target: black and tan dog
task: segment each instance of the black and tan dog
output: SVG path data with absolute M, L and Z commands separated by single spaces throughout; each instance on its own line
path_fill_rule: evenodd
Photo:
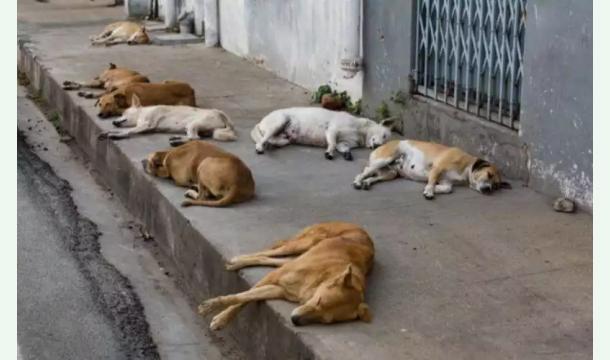
M 374 245 L 367 232 L 358 225 L 342 222 L 328 222 L 309 226 L 291 238 L 277 243 L 268 250 L 233 258 L 227 265 L 227 269 L 234 270 L 250 266 L 278 266 L 249 290 L 241 293 L 213 298 L 202 303 L 199 307 L 199 313 L 203 315 L 222 310 L 213 319 L 210 326 L 211 330 L 219 330 L 229 323 L 248 302 L 281 299 L 301 304 L 291 313 L 291 321 L 298 326 L 313 323 L 332 323 L 359 319 L 370 323 L 371 317 L 368 306 L 364 301 L 366 278 L 373 264 L 374 254 Z
M 155 152 L 149 155 L 147 159 L 141 162 L 146 172 L 157 177 L 173 179 L 177 186 L 192 187 L 184 193 L 188 199 L 183 202 L 182 206 L 198 205 L 214 207 L 219 207 L 244 202 L 253 198 L 255 193 L 255 184 L 251 171 L 239 158 L 205 141 L 190 141 L 173 149 Z
M 133 83 L 148 83 L 149 79 L 145 76 L 134 70 L 117 66 L 113 63 L 109 63 L 109 68 L 105 70 L 91 81 L 80 82 L 74 81 L 63 81 L 63 89 L 68 90 L 78 90 L 83 88 L 98 89 L 102 89 L 106 92 L 95 93 L 82 91 L 78 93 L 79 96 L 89 98 L 98 98 L 104 94 L 112 91 L 121 86 Z
M 361 174 L 357 175 L 353 183 L 355 188 L 368 190 L 375 182 L 392 180 L 400 176 L 411 180 L 427 182 L 422 195 L 427 199 L 433 199 L 436 193 L 448 193 L 452 192 L 454 182 L 468 182 L 471 188 L 484 194 L 489 194 L 498 189 L 511 187 L 509 183 L 502 181 L 500 173 L 496 167 L 487 161 L 475 157 L 458 148 L 450 147 L 435 143 L 411 140 L 393 140 L 378 148 L 370 154 L 369 162 Z

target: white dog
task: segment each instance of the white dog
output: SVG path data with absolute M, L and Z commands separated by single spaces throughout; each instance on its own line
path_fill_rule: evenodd
M 379 124 L 369 119 L 354 116 L 346 112 L 338 112 L 315 107 L 296 107 L 273 111 L 262 119 L 251 131 L 251 136 L 255 143 L 256 153 L 263 154 L 266 144 L 280 147 L 292 144 L 312 145 L 326 148 L 325 156 L 329 160 L 333 159 L 335 149 L 347 160 L 352 160 L 351 149 L 364 146 L 374 149 L 389 140 L 395 119 L 388 119 Z
M 194 140 L 211 134 L 215 140 L 224 141 L 234 141 L 237 137 L 233 124 L 230 119 L 224 112 L 214 109 L 204 109 L 188 106 L 171 106 L 167 105 L 141 106 L 141 102 L 137 95 L 133 95 L 131 106 L 125 110 L 120 118 L 112 122 L 115 127 L 130 127 L 130 129 L 110 131 L 101 134 L 99 139 L 120 139 L 129 137 L 134 134 L 149 132 L 186 133 L 186 140 Z M 181 144 L 185 141 L 182 137 L 170 137 L 170 144 L 174 146 Z

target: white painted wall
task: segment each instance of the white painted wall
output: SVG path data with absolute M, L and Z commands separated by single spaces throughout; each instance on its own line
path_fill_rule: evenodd
M 315 90 L 319 85 L 328 84 L 341 90 L 345 90 L 355 99 L 360 99 L 362 92 L 362 71 L 352 79 L 344 79 L 344 74 L 340 67 L 340 61 L 345 40 L 343 34 L 347 1 L 339 0 L 237 0 L 221 1 L 219 5 L 220 21 L 220 36 L 221 46 L 227 50 L 240 56 L 255 60 L 258 64 L 282 77 L 311 90 Z

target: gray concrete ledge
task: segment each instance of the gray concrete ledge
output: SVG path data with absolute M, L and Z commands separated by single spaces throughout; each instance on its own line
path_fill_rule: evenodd
M 369 192 L 352 190 L 351 181 L 365 164 L 369 151 L 356 150 L 354 162 L 324 160 L 322 149 L 295 146 L 257 156 L 248 134 L 252 126 L 271 109 L 308 104 L 309 95 L 304 90 L 220 49 L 207 49 L 200 45 L 93 48 L 87 45 L 87 36 L 99 29 L 100 19 L 88 12 L 90 24 L 77 21 L 70 9 L 52 13 L 35 4 L 20 11 L 20 38 L 19 65 L 46 99 L 58 109 L 64 125 L 129 211 L 147 226 L 164 253 L 174 261 L 185 291 L 194 302 L 216 295 L 245 290 L 262 277 L 266 269 L 248 269 L 237 273 L 224 271 L 224 261 L 232 256 L 260 249 L 313 223 L 335 219 L 359 223 L 369 231 L 376 244 L 376 259 L 365 296 L 373 312 L 373 323 L 354 322 L 329 326 L 293 327 L 288 316 L 294 305 L 278 301 L 249 305 L 225 331 L 235 337 L 252 359 L 446 359 L 449 353 L 453 359 L 586 359 L 591 357 L 591 289 L 592 253 L 591 218 L 588 214 L 565 215 L 551 211 L 551 200 L 513 182 L 514 189 L 486 197 L 464 188 L 456 188 L 454 193 L 429 202 L 420 195 L 424 185 L 401 180 L 379 185 Z M 138 163 L 151 151 L 167 147 L 168 134 L 152 134 L 118 142 L 96 140 L 100 132 L 112 128 L 110 121 L 98 119 L 92 101 L 78 98 L 75 93 L 63 91 L 59 85 L 66 79 L 90 79 L 110 62 L 130 67 L 149 75 L 154 82 L 170 79 L 188 81 L 195 89 L 199 106 L 219 108 L 227 112 L 236 123 L 239 141 L 217 144 L 241 157 L 253 172 L 257 187 L 256 200 L 226 209 L 179 208 L 184 190 L 166 181 L 147 176 Z

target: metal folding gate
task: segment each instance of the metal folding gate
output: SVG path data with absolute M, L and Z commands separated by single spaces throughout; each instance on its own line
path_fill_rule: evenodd
M 418 93 L 513 129 L 518 130 L 519 122 L 523 50 L 525 26 L 525 0 L 417 0 L 416 17 L 415 68 L 414 72 Z

